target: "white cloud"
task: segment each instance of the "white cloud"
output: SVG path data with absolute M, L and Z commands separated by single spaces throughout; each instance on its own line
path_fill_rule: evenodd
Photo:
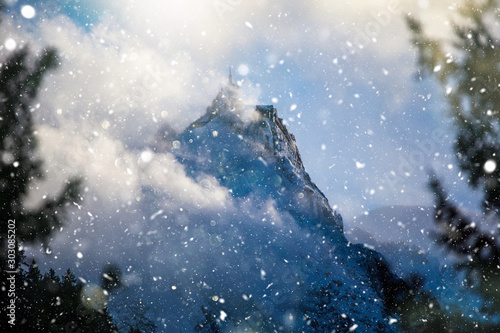
M 108 203 L 110 212 L 129 202 L 139 200 L 142 196 L 141 190 L 143 186 L 149 186 L 158 190 L 171 201 L 164 204 L 178 207 L 195 207 L 201 210 L 217 208 L 229 208 L 231 201 L 227 190 L 219 185 L 217 180 L 209 176 L 204 176 L 194 180 L 185 174 L 184 168 L 171 153 L 153 154 L 152 160 L 147 163 L 141 160 L 141 151 L 128 151 L 120 141 L 112 138 L 104 131 L 94 131 L 91 127 L 81 128 L 76 132 L 71 128 L 54 128 L 47 126 L 40 126 L 37 136 L 41 143 L 40 152 L 44 159 L 47 172 L 41 184 L 31 193 L 30 206 L 34 206 L 44 195 L 55 195 L 55 191 L 59 190 L 65 180 L 74 177 L 81 177 L 84 181 L 84 186 L 88 186 L 98 199 Z
M 442 31 L 449 12 L 449 1 L 429 4 L 427 9 L 422 9 L 423 1 L 402 1 L 392 5 L 399 13 L 389 12 L 391 1 L 347 2 L 318 1 L 292 4 L 287 1 L 148 1 L 114 1 L 101 4 L 106 18 L 87 31 L 63 16 L 45 19 L 36 34 L 22 34 L 13 20 L 7 18 L 2 23 L 11 38 L 21 45 L 27 41 L 32 45 L 55 45 L 61 57 L 61 66 L 46 79 L 36 119 L 44 124 L 39 130 L 42 150 L 49 175 L 43 189 L 33 194 L 55 191 L 59 182 L 75 174 L 86 177 L 87 186 L 102 199 L 118 205 L 138 198 L 142 184 L 161 187 L 177 208 L 192 205 L 208 209 L 230 203 L 226 191 L 211 178 L 193 180 L 185 175 L 182 167 L 169 154 L 157 155 L 146 165 L 137 164 L 140 153 L 164 121 L 179 131 L 203 113 L 225 80 L 228 65 L 247 64 L 251 70 L 240 82 L 245 96 L 244 104 L 257 104 L 261 91 L 275 90 L 284 107 L 287 95 L 298 105 L 309 105 L 310 118 L 318 115 L 314 113 L 314 103 L 327 103 L 318 96 L 333 94 L 335 99 L 349 99 L 352 84 L 364 84 L 370 89 L 374 87 L 393 100 L 378 107 L 397 112 L 401 108 L 393 101 L 409 100 L 412 92 L 404 84 L 411 78 L 413 58 L 406 59 L 405 66 L 393 65 L 411 54 L 403 14 L 410 11 L 430 25 L 432 32 Z M 366 47 L 336 66 L 332 61 L 341 55 L 346 41 L 364 40 L 367 28 L 378 41 L 365 42 Z M 336 195 L 333 200 L 344 212 L 359 209 L 361 200 Z M 325 106 L 339 123 L 350 116 L 344 109 L 332 104 Z M 396 197 L 393 192 L 386 196 L 382 192 L 377 198 L 381 203 L 388 198 L 405 202 L 420 190 L 414 187 L 411 195 Z M 311 84 L 322 86 L 325 81 L 333 88 L 326 93 Z M 362 189 L 364 179 L 350 178 Z M 291 98 L 291 90 L 307 91 Z M 343 140 L 327 145 L 336 150 Z M 381 69 L 388 67 L 389 76 L 382 76 Z M 282 117 L 288 107 L 279 109 Z M 347 154 L 340 158 L 353 161 Z M 363 110 L 363 105 L 356 105 L 357 110 Z M 377 188 L 372 182 L 367 187 Z
M 65 180 L 75 177 L 82 178 L 85 186 L 89 187 L 96 194 L 100 200 L 105 200 L 114 208 L 135 198 L 140 190 L 138 176 L 138 169 L 134 154 L 126 150 L 121 142 L 111 138 L 103 131 L 97 130 L 85 124 L 76 125 L 70 122 L 70 126 L 55 128 L 45 125 L 39 127 L 37 137 L 40 142 L 40 153 L 44 160 L 44 167 L 47 171 L 41 184 L 30 196 L 35 203 L 44 195 L 53 195 L 55 191 L 59 190 Z
M 193 105 L 198 106 L 202 100 L 205 104 L 214 93 L 214 81 L 219 82 L 213 73 L 201 73 L 196 70 L 188 54 L 179 49 L 172 53 L 168 57 L 147 45 L 139 38 L 111 24 L 96 26 L 90 35 L 61 16 L 43 24 L 41 31 L 46 41 L 58 48 L 63 64 L 52 76 L 45 92 L 40 97 L 46 109 L 54 112 L 60 109 L 59 121 L 75 120 L 86 122 L 100 128 L 104 122 L 111 133 L 122 141 L 129 140 L 128 136 L 151 135 L 158 127 L 159 122 L 168 122 L 180 130 L 202 112 L 197 110 L 193 112 Z M 205 80 L 199 81 L 199 75 L 205 75 Z M 201 87 L 197 87 L 193 81 L 200 82 Z
M 155 155 L 152 161 L 142 166 L 140 174 L 141 178 L 141 184 L 153 187 L 160 191 L 160 196 L 165 196 L 169 199 L 165 204 L 166 206 L 187 209 L 198 209 L 202 211 L 216 209 L 229 209 L 232 205 L 231 199 L 228 190 L 220 186 L 217 180 L 211 176 L 205 175 L 200 177 L 195 180 L 187 176 L 183 167 L 171 153 L 165 153 L 167 154 Z
M 60 109 L 61 115 L 55 118 L 84 119 L 96 126 L 105 126 L 115 137 L 131 145 L 130 136 L 145 136 L 157 130 L 160 122 L 166 121 L 179 130 L 200 115 L 225 79 L 226 73 L 218 70 L 225 69 L 232 54 L 251 51 L 260 46 L 268 47 L 267 58 L 272 55 L 277 59 L 289 54 L 297 65 L 302 66 L 311 55 L 309 50 L 319 49 L 329 52 L 331 56 L 341 54 L 344 42 L 358 38 L 356 34 L 372 21 L 381 25 L 377 43 L 369 42 L 370 51 L 381 51 L 381 61 L 386 57 L 397 57 L 407 49 L 407 35 L 388 33 L 395 30 L 405 31 L 401 15 L 392 13 L 394 8 L 403 12 L 411 6 L 397 1 L 379 1 L 368 4 L 355 2 L 344 4 L 325 2 L 308 3 L 306 8 L 298 4 L 239 1 L 229 3 L 221 13 L 217 2 L 174 1 L 164 2 L 150 0 L 146 2 L 114 2 L 102 5 L 112 16 L 91 28 L 91 34 L 62 16 L 43 21 L 40 31 L 42 43 L 55 45 L 61 54 L 62 66 L 54 75 L 40 99 L 50 113 Z M 323 71 L 331 59 L 327 57 L 301 74 L 313 78 Z M 246 21 L 254 21 L 252 31 L 245 25 Z M 362 63 L 364 55 L 357 62 Z M 253 59 L 261 55 L 254 54 Z

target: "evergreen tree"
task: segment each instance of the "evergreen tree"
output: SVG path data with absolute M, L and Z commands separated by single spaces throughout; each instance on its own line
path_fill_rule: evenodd
M 8 236 L 7 221 L 11 219 L 15 224 L 15 238 L 17 242 L 28 242 L 41 241 L 46 244 L 52 232 L 61 226 L 68 205 L 81 199 L 79 193 L 80 179 L 69 180 L 59 196 L 45 201 L 39 208 L 28 211 L 23 205 L 23 201 L 30 189 L 30 185 L 33 180 L 43 178 L 42 159 L 37 154 L 37 142 L 34 132 L 33 114 L 35 110 L 33 106 L 43 79 L 48 71 L 57 67 L 58 61 L 55 50 L 51 48 L 44 49 L 39 56 L 33 59 L 28 48 L 24 47 L 12 52 L 12 54 L 2 56 L 2 63 L 0 67 L 0 216 L 2 216 L 2 227 L 0 231 L 0 262 L 5 263 L 7 253 L 6 249 Z M 0 0 L 0 11 L 3 7 L 4 3 Z
M 35 261 L 28 265 L 23 261 L 18 268 L 23 273 L 18 276 L 19 282 L 18 296 L 15 331 L 22 332 L 78 332 L 82 333 L 89 332 L 118 332 L 116 327 L 108 313 L 106 308 L 97 310 L 83 306 L 81 301 L 83 284 L 78 283 L 73 273 L 68 269 L 62 277 L 57 276 L 53 269 L 42 275 Z
M 21 288 L 19 277 L 23 272 L 11 273 L 19 268 L 20 252 L 18 243 L 40 241 L 47 245 L 53 232 L 61 226 L 69 205 L 81 199 L 79 193 L 80 179 L 69 180 L 58 196 L 43 203 L 36 209 L 28 210 L 23 206 L 23 201 L 29 191 L 33 180 L 43 178 L 42 159 L 37 154 L 37 142 L 34 132 L 33 114 L 35 111 L 34 104 L 43 79 L 48 71 L 55 68 L 58 63 L 55 50 L 50 48 L 42 50 L 38 56 L 31 56 L 28 48 L 24 47 L 1 56 L 0 75 L 0 215 L 2 219 L 0 231 L 0 282 L 2 291 L 8 290 L 7 279 L 11 274 L 16 276 L 15 283 L 16 289 Z M 33 286 L 39 286 L 40 273 L 34 264 L 26 277 L 29 281 L 33 280 Z M 0 299 L 0 317 L 5 318 L 8 299 L 2 295 Z M 0 0 L 0 10 L 4 9 L 4 2 Z M 41 290 L 36 290 L 37 296 L 41 296 Z M 29 306 L 38 306 L 36 302 Z
M 457 266 L 464 274 L 468 289 L 481 297 L 484 302 L 480 312 L 490 319 L 500 314 L 500 245 L 498 241 L 500 221 L 500 143 L 500 38 L 497 27 L 500 23 L 500 0 L 476 1 L 464 1 L 459 11 L 459 20 L 453 24 L 453 38 L 446 41 L 439 41 L 428 36 L 423 30 L 422 24 L 416 19 L 410 17 L 407 22 L 412 34 L 412 41 L 418 50 L 421 73 L 435 77 L 443 87 L 443 92 L 448 103 L 449 113 L 453 119 L 457 132 L 454 144 L 458 165 L 468 184 L 474 189 L 481 190 L 483 195 L 481 204 L 485 220 L 492 221 L 492 224 L 480 223 L 460 209 L 460 205 L 451 201 L 438 177 L 433 175 L 430 182 L 430 187 L 435 197 L 435 220 L 440 230 L 437 234 L 438 243 L 461 260 Z M 494 331 L 495 329 L 487 320 L 475 322 L 462 319 L 457 321 L 459 314 L 455 314 L 448 318 L 453 331 L 469 331 L 473 327 L 473 331 Z
M 33 62 L 30 58 L 28 47 L 16 51 L 5 60 L 0 69 L 0 201 L 1 216 L 15 221 L 17 240 L 29 242 L 41 241 L 46 243 L 53 231 L 60 228 L 69 204 L 81 200 L 79 193 L 80 179 L 69 180 L 60 195 L 43 203 L 39 208 L 28 211 L 23 205 L 23 200 L 29 191 L 31 182 L 36 179 L 41 179 L 43 174 L 42 161 L 37 155 L 37 142 L 33 128 L 33 105 L 44 76 L 48 70 L 55 68 L 58 63 L 55 49 L 43 49 L 41 56 Z M 3 248 L 7 228 L 2 228 L 1 235 L 1 244 Z
M 55 50 L 51 48 L 42 49 L 38 56 L 32 55 L 27 47 L 22 47 L 9 54 L 1 55 L 0 74 L 0 215 L 2 219 L 2 227 L 0 231 L 0 262 L 2 266 L 0 273 L 2 293 L 9 289 L 7 276 L 14 275 L 16 296 L 10 297 L 15 300 L 16 310 L 15 326 L 11 326 L 15 331 L 32 332 L 96 332 L 113 332 L 117 330 L 105 308 L 99 312 L 83 307 L 80 298 L 82 286 L 77 284 L 74 275 L 68 270 L 61 280 L 52 269 L 43 276 L 34 261 L 29 265 L 24 264 L 24 255 L 18 243 L 31 243 L 40 242 L 47 246 L 54 231 L 60 228 L 70 205 L 81 200 L 80 191 L 81 179 L 73 179 L 68 181 L 57 197 L 44 201 L 37 209 L 28 210 L 23 206 L 23 201 L 29 192 L 31 184 L 34 180 L 43 178 L 42 160 L 37 153 L 37 142 L 34 132 L 34 123 L 35 101 L 43 80 L 48 71 L 57 67 L 58 61 Z M 11 301 L 3 295 L 0 299 L 0 315 L 6 319 L 7 303 Z M 0 12 L 4 7 L 4 2 L 0 0 Z M 8 230 L 11 220 L 15 227 Z M 23 265 L 29 268 L 24 270 Z M 10 240 L 11 233 L 14 238 Z

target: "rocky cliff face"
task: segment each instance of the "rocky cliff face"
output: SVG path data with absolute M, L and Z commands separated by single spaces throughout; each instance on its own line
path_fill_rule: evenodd
M 294 136 L 290 133 L 277 114 L 277 110 L 270 105 L 252 106 L 252 112 L 241 103 L 237 86 L 229 85 L 223 87 L 204 115 L 194 122 L 179 136 L 174 141 L 174 152 L 182 163 L 189 167 L 191 174 L 202 171 L 213 175 L 237 197 L 258 193 L 264 196 L 269 196 L 278 202 L 281 208 L 291 213 L 301 224 L 319 227 L 341 242 L 346 242 L 342 234 L 343 225 L 342 218 L 332 210 L 325 196 L 311 180 L 304 167 Z
M 302 208 L 309 214 L 314 214 L 314 219 L 322 219 L 329 222 L 327 224 L 341 231 L 343 228 L 342 218 L 333 211 L 330 206 L 326 197 L 312 181 L 305 169 L 293 134 L 289 132 L 287 128 L 283 123 L 282 119 L 278 117 L 277 110 L 271 105 L 257 105 L 256 110 L 259 116 L 259 120 L 250 124 L 245 132 L 253 141 L 262 143 L 269 154 L 269 163 L 276 165 L 277 172 L 281 173 L 290 183 L 300 184 L 303 190 L 299 195 L 303 194 Z

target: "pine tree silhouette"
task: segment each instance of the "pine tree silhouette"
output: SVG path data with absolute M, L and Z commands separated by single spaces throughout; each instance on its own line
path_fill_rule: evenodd
M 464 1 L 459 10 L 463 24 L 453 23 L 453 38 L 447 41 L 439 41 L 428 36 L 423 30 L 423 26 L 417 19 L 407 18 L 407 24 L 412 33 L 412 41 L 418 50 L 420 74 L 434 76 L 443 87 L 443 92 L 448 103 L 449 113 L 453 119 L 457 130 L 454 146 L 459 168 L 470 187 L 481 191 L 483 195 L 481 203 L 484 216 L 495 225 L 500 225 L 500 167 L 496 167 L 500 162 L 500 68 L 498 64 L 500 57 L 500 41 L 494 27 L 500 23 L 499 14 L 500 2 L 496 0 L 486 1 Z M 439 244 L 461 260 L 456 268 L 465 274 L 465 280 L 470 291 L 474 292 L 483 299 L 483 306 L 478 310 L 487 318 L 500 314 L 500 245 L 498 241 L 499 228 L 479 223 L 461 209 L 459 204 L 452 201 L 438 177 L 432 173 L 429 186 L 435 196 L 435 222 L 440 227 L 435 236 Z M 448 325 L 453 331 L 462 332 L 472 329 L 477 332 L 482 331 L 496 331 L 487 321 L 476 322 L 462 318 L 461 314 L 453 314 L 449 319 Z
M 46 246 L 53 234 L 62 226 L 68 212 L 69 206 L 82 199 L 80 195 L 81 179 L 69 179 L 59 195 L 42 203 L 38 208 L 27 210 L 22 203 L 29 191 L 31 183 L 35 180 L 43 178 L 42 160 L 37 153 L 37 141 L 34 131 L 34 105 L 43 80 L 48 72 L 56 68 L 59 63 L 55 49 L 49 48 L 43 49 L 37 57 L 31 54 L 27 46 L 13 51 L 2 59 L 0 70 L 0 215 L 2 219 L 2 227 L 0 231 L 0 276 L 2 293 L 9 290 L 10 285 L 6 277 L 15 277 L 15 297 L 0 297 L 0 316 L 5 319 L 2 324 L 2 332 L 4 327 L 8 302 L 15 299 L 16 313 L 14 332 L 113 332 L 117 331 L 105 308 L 97 310 L 82 307 L 81 296 L 82 285 L 77 283 L 74 275 L 70 270 L 60 279 L 53 269 L 42 275 L 35 261 L 27 265 L 20 244 L 35 244 L 40 242 Z M 14 223 L 15 228 L 8 229 L 7 221 Z M 4 9 L 4 2 L 0 0 L 0 10 Z
M 43 78 L 48 71 L 56 67 L 58 62 L 55 50 L 50 48 L 43 51 L 42 55 L 34 61 L 34 65 L 30 66 L 33 61 L 29 56 L 29 51 L 27 47 L 16 51 L 5 60 L 0 70 L 0 156 L 0 207 L 2 216 L 15 221 L 17 240 L 27 242 L 41 241 L 46 244 L 54 230 L 58 230 L 62 224 L 69 205 L 80 200 L 80 188 L 81 180 L 77 179 L 69 180 L 59 196 L 48 200 L 36 209 L 28 211 L 23 205 L 23 200 L 28 193 L 30 184 L 33 180 L 42 178 L 42 160 L 37 155 L 37 142 L 34 132 L 33 114 L 34 110 L 32 106 L 35 100 Z M 4 248 L 6 231 L 2 228 L 0 245 Z
M 96 310 L 82 306 L 82 284 L 78 282 L 69 268 L 61 278 L 52 269 L 42 275 L 35 261 L 28 265 L 23 259 L 18 268 L 22 273 L 17 277 L 19 282 L 17 309 L 17 321 L 15 329 L 19 332 L 102 332 L 110 333 L 119 332 L 108 313 L 106 308 Z

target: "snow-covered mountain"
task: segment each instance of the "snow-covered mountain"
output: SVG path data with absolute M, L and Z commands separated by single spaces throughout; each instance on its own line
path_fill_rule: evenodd
M 195 331 L 211 332 L 210 327 L 216 325 L 224 332 L 256 331 L 261 332 L 332 332 L 385 332 L 396 331 L 394 316 L 386 309 L 401 281 L 391 273 L 380 254 L 363 246 L 349 243 L 344 236 L 342 217 L 332 210 L 326 198 L 313 182 L 305 170 L 294 138 L 271 105 L 245 106 L 239 96 L 238 87 L 230 81 L 220 91 L 204 115 L 171 140 L 171 153 L 176 157 L 176 166 L 184 169 L 189 179 L 213 193 L 220 205 L 208 205 L 194 193 L 184 193 L 195 203 L 189 206 L 176 206 L 176 198 L 154 186 L 144 186 L 143 210 L 151 216 L 147 219 L 149 231 L 142 236 L 139 246 L 145 265 L 140 269 L 132 269 L 128 276 L 128 286 L 110 301 L 110 311 L 117 318 L 127 318 L 123 305 L 138 299 L 149 307 L 149 316 L 162 332 Z M 162 172 L 169 174 L 166 166 Z
M 288 212 L 299 225 L 322 229 L 332 238 L 336 238 L 338 242 L 347 242 L 342 235 L 343 224 L 341 217 L 333 212 L 325 196 L 311 180 L 304 168 L 295 139 L 277 115 L 277 110 L 271 105 L 246 106 L 241 104 L 237 85 L 231 83 L 222 88 L 210 107 L 207 108 L 206 114 L 193 123 L 173 141 L 173 152 L 194 178 L 204 173 L 215 177 L 220 184 L 229 189 L 233 198 L 242 198 L 251 195 L 274 200 L 281 211 Z

